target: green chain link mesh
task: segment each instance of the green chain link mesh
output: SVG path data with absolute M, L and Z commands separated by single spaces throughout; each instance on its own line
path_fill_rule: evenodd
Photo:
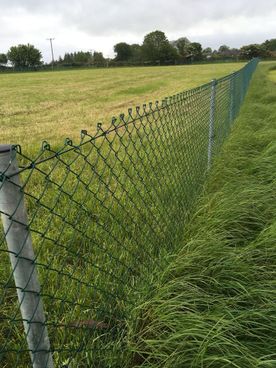
M 28 228 L 31 234 L 35 257 L 31 264 L 37 270 L 40 287 L 40 293 L 31 290 L 28 284 L 18 292 L 39 294 L 43 302 L 54 367 L 121 367 L 124 351 L 124 338 L 127 318 L 143 292 L 150 292 L 155 272 L 164 267 L 166 255 L 174 252 L 181 244 L 186 219 L 207 175 L 209 149 L 213 157 L 217 154 L 230 129 L 244 99 L 252 75 L 258 63 L 258 59 L 254 59 L 239 71 L 213 82 L 168 98 L 160 102 L 139 107 L 113 120 L 111 126 L 105 130 L 99 123 L 97 132 L 93 137 L 83 130 L 80 144 L 76 145 L 68 139 L 60 150 L 54 150 L 46 141 L 36 157 L 31 158 L 24 155 L 18 147 L 12 147 L 11 156 L 16 156 L 19 164 L 18 174 L 21 184 L 16 184 L 13 179 L 15 175 L 8 175 L 9 168 L 0 174 L 0 192 L 3 184 L 9 182 L 11 186 L 19 186 L 28 212 Z M 31 356 L 23 326 L 17 295 L 18 288 L 15 284 L 9 258 L 10 252 L 5 239 L 8 231 L 0 230 L 0 254 L 1 288 L 0 366 L 5 367 L 32 367 Z M 11 223 L 16 222 L 15 211 L 9 217 Z M 19 240 L 23 250 L 27 237 Z M 18 261 L 24 257 L 19 251 L 15 256 Z

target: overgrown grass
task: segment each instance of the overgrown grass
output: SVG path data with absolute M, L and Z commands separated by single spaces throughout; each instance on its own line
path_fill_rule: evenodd
M 130 326 L 129 340 L 133 351 L 131 366 L 152 368 L 225 367 L 241 368 L 276 367 L 276 168 L 276 85 L 267 78 L 272 64 L 264 64 L 259 67 L 253 82 L 246 102 L 221 155 L 216 159 L 193 219 L 186 228 L 185 241 L 181 250 L 171 260 L 171 264 L 156 282 L 155 290 L 135 311 L 133 319 L 139 321 Z

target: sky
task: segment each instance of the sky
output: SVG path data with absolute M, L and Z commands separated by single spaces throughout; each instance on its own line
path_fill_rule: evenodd
M 0 53 L 6 53 L 10 47 L 19 44 L 29 43 L 41 50 L 45 63 L 51 60 L 50 45 L 47 38 L 54 38 L 53 42 L 55 58 L 66 53 L 80 50 L 87 51 L 102 51 L 105 57 L 114 57 L 113 47 L 117 42 L 142 43 L 145 35 L 150 32 L 156 30 L 163 30 L 170 41 L 182 37 L 187 37 L 193 42 L 200 42 L 204 48 L 209 47 L 216 49 L 223 43 L 235 48 L 250 43 L 261 43 L 267 39 L 276 38 L 276 0 L 165 0 L 4 0 L 0 0 Z

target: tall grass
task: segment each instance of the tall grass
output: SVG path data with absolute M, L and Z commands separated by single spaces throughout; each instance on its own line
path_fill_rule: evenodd
M 276 156 L 276 85 L 267 78 L 271 64 L 264 64 L 259 67 L 254 79 L 246 102 L 221 155 L 216 159 L 210 173 L 204 192 L 199 201 L 196 212 L 186 229 L 185 239 L 181 251 L 172 258 L 169 266 L 155 283 L 155 291 L 149 295 L 134 312 L 133 318 L 136 322 L 129 326 L 129 344 L 133 350 L 130 366 L 175 368 L 198 367 L 211 368 L 233 367 L 237 368 L 276 367 Z

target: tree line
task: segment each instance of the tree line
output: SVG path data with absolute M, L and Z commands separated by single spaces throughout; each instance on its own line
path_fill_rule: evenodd
M 269 57 L 276 57 L 276 39 L 268 40 L 261 44 L 252 44 L 243 46 L 239 49 L 230 47 L 226 45 L 221 45 L 217 50 L 213 50 L 209 47 L 203 49 L 201 44 L 197 42 L 191 42 L 187 37 L 182 37 L 176 40 L 169 41 L 164 32 L 157 30 L 146 35 L 142 44 L 129 44 L 125 42 L 117 43 L 114 47 L 115 57 L 112 59 L 104 57 L 102 52 L 95 51 L 91 52 L 80 51 L 66 54 L 53 62 L 56 66 L 67 67 L 90 66 L 100 67 L 107 66 L 134 65 L 160 65 L 181 64 L 205 61 L 234 60 L 239 60 L 250 59 L 254 57 L 268 58 Z M 12 46 L 6 54 L 0 54 L 0 65 L 3 69 L 9 63 L 16 68 L 22 69 L 46 67 L 50 64 L 42 64 L 42 55 L 40 51 L 31 44 L 24 45 Z
M 201 44 L 197 42 L 191 42 L 186 36 L 170 42 L 163 31 L 155 31 L 146 35 L 142 45 L 136 44 L 128 44 L 124 42 L 119 43 L 114 46 L 115 56 L 114 62 L 131 63 L 131 62 L 143 64 L 149 63 L 152 64 L 164 64 L 187 63 L 211 60 L 209 61 L 226 60 L 252 59 L 254 57 L 268 58 L 266 57 L 276 57 L 276 39 L 268 40 L 261 44 L 252 44 L 243 46 L 239 49 L 230 47 L 226 45 L 221 45 L 217 50 L 213 50 L 209 47 L 203 49 Z

